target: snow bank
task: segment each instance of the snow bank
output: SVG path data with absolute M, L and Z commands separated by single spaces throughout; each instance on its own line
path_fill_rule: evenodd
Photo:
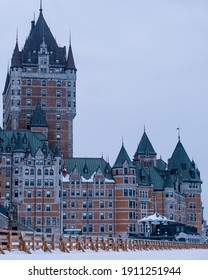
M 106 252 L 105 251 L 93 252 L 90 250 L 86 250 L 86 252 L 72 251 L 69 253 L 64 253 L 57 250 L 53 251 L 52 253 L 48 252 L 43 252 L 42 250 L 38 250 L 31 253 L 33 254 L 28 254 L 24 252 L 16 251 L 9 252 L 5 250 L 5 255 L 0 255 L 0 260 L 208 260 L 208 249 L 192 249 L 188 250 L 164 250 L 158 251 L 154 250 L 148 251 L 142 250 L 144 251 L 134 251 L 122 252 L 124 251 L 116 252 L 112 251 Z

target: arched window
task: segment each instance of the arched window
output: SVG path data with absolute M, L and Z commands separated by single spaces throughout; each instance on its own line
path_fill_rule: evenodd
M 53 169 L 50 169 L 50 175 L 52 175 L 53 177 L 54 173 Z
M 30 175 L 34 175 L 34 169 L 32 169 L 34 168 L 30 169 Z
M 25 175 L 29 175 L 29 169 L 26 169 L 25 171 Z
M 124 174 L 127 175 L 128 173 L 128 168 L 124 168 Z
M 45 169 L 45 175 L 48 175 L 49 174 L 48 169 Z
M 41 169 L 38 169 L 37 171 L 37 175 L 41 175 L 42 174 Z

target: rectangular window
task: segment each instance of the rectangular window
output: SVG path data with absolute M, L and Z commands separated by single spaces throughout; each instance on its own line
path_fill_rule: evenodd
M 70 218 L 73 219 L 77 218 L 76 217 L 76 214 L 73 212 L 70 213 Z
M 32 101 L 30 100 L 26 100 L 26 105 L 27 107 L 31 107 L 32 105 Z
M 46 206 L 46 211 L 51 211 L 51 206 L 52 205 L 48 204 Z
M 128 177 L 124 177 L 124 184 L 128 184 Z
M 127 218 L 132 219 L 136 219 L 136 212 L 129 212 L 129 217 Z
M 93 219 L 93 214 L 94 213 L 90 212 L 88 214 L 88 219 Z
M 46 89 L 42 89 L 41 92 L 41 94 L 43 97 L 47 95 L 47 93 Z
M 101 224 L 100 227 L 100 231 L 101 233 L 105 232 L 105 228 L 103 224 Z
M 100 208 L 104 208 L 104 201 L 100 201 Z
M 37 186 L 41 186 L 41 179 L 37 179 Z
M 51 219 L 52 218 L 48 217 L 46 219 L 46 225 L 49 226 L 51 225 Z
M 49 190 L 47 190 L 46 195 L 47 198 L 50 198 L 51 196 L 51 191 Z
M 112 219 L 113 218 L 113 214 L 114 213 L 110 212 L 108 214 L 108 219 Z
M 82 203 L 82 207 L 85 208 L 87 208 L 87 201 L 83 201 Z
M 32 192 L 33 191 L 29 190 L 27 192 L 27 197 L 30 198 L 32 197 Z
M 56 106 L 57 108 L 61 108 L 62 106 L 62 102 L 59 100 L 56 101 Z
M 56 92 L 56 96 L 59 97 L 61 97 L 62 94 L 60 90 L 57 90 Z
M 104 212 L 100 212 L 100 219 L 104 219 Z
M 56 217 L 52 217 L 52 225 L 55 226 L 56 226 L 57 222 L 56 221 Z
M 32 90 L 31 89 L 27 89 L 26 92 L 26 93 L 27 96 L 31 96 L 32 94 Z
M 113 191 L 114 190 L 110 189 L 108 191 L 108 196 L 111 197 L 113 196 Z

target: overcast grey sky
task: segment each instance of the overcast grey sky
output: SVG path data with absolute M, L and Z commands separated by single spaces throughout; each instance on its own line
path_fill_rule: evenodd
M 181 140 L 190 158 L 194 159 L 200 170 L 203 183 L 202 197 L 205 208 L 205 218 L 208 218 L 208 114 L 207 110 L 208 74 L 208 0 L 75 0 L 43 0 L 43 12 L 46 20 L 59 45 L 68 47 L 70 30 L 72 35 L 72 45 L 76 66 L 78 70 L 77 91 L 77 115 L 74 122 L 74 156 L 91 157 L 99 157 L 103 154 L 104 158 L 108 157 L 112 165 L 120 149 L 123 136 L 125 147 L 132 158 L 142 135 L 145 125 L 147 133 L 157 153 L 166 161 L 171 155 L 177 143 L 177 128 L 179 124 L 181 131 Z M 15 44 L 16 32 L 18 28 L 19 46 L 22 48 L 30 30 L 30 23 L 35 14 L 36 20 L 39 14 L 39 0 L 0 0 L 0 90 L 3 91 L 7 69 Z

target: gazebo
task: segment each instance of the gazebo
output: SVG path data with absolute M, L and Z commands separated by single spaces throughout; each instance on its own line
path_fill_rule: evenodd
M 151 235 L 154 231 L 154 235 L 160 235 L 160 227 L 156 227 L 156 225 L 162 225 L 160 224 L 166 225 L 170 222 L 174 222 L 174 220 L 171 220 L 164 216 L 163 216 L 156 212 L 154 214 L 147 217 L 145 217 L 137 221 L 138 224 L 142 223 L 144 228 L 144 236 L 146 237 L 150 237 L 150 233 Z

